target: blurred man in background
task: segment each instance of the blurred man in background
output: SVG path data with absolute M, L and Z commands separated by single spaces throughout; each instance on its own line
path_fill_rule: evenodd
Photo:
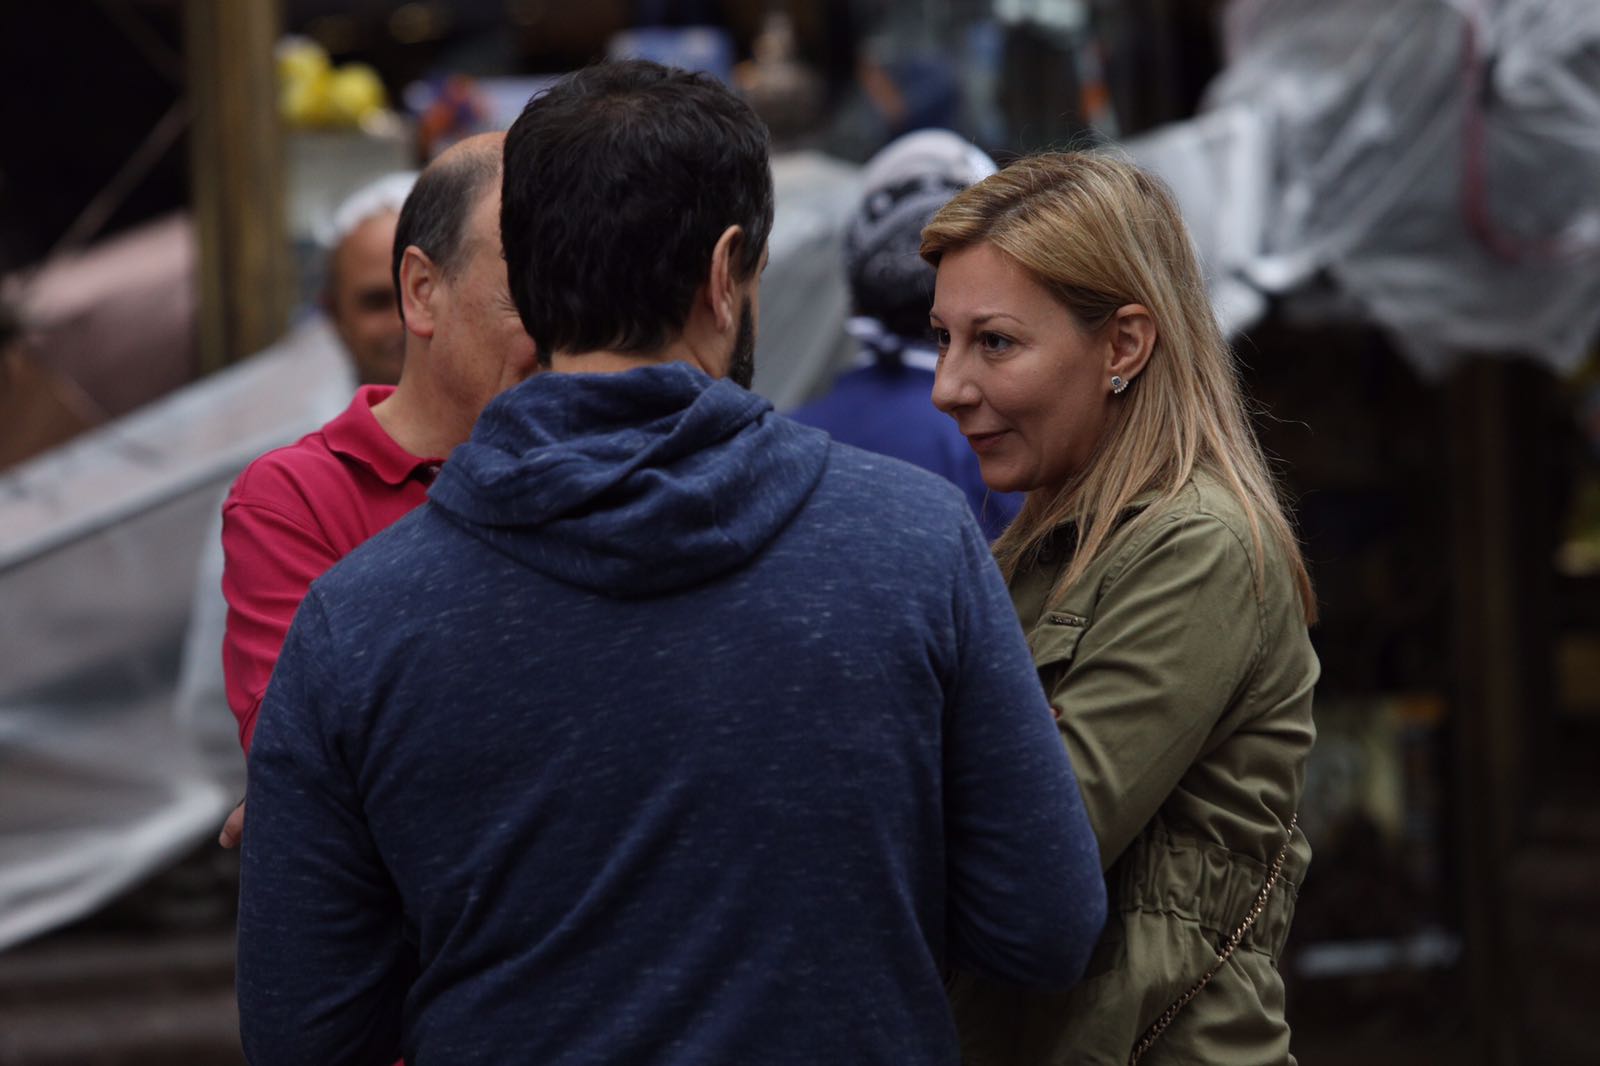
M 845 263 L 854 314 L 846 327 L 862 347 L 858 367 L 837 379 L 828 395 L 791 413 L 797 420 L 824 430 L 841 442 L 907 461 L 942 475 L 961 488 L 987 536 L 993 540 L 1015 516 L 1021 504 L 1021 494 L 992 493 L 983 482 L 976 457 L 953 421 L 934 409 L 931 399 L 937 355 L 928 336 L 934 271 L 919 255 L 922 228 L 958 191 L 996 171 L 993 161 L 974 145 L 947 131 L 929 130 L 904 135 L 879 152 L 865 167 L 863 199 L 845 234 Z
M 351 359 L 359 385 L 394 385 L 399 381 L 405 355 L 405 329 L 398 314 L 392 268 L 396 228 L 403 205 L 417 175 L 396 172 L 359 189 L 339 206 L 332 221 L 325 278 L 320 303 Z

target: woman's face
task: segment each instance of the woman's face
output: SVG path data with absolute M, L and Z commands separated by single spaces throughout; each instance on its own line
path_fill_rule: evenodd
M 1078 320 L 1022 267 L 991 244 L 979 243 L 945 253 L 939 265 L 931 316 L 940 356 L 932 402 L 953 418 L 978 457 L 984 482 L 995 491 L 1024 491 L 1061 486 L 1085 465 L 1099 440 L 1110 409 L 1111 344 L 1087 332 Z

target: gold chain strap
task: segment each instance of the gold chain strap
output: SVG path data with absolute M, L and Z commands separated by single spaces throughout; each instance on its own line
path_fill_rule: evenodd
M 1264 910 L 1278 881 L 1292 841 L 1298 818 L 1297 812 L 1291 817 L 1286 838 L 1272 862 L 1265 882 L 1243 920 L 1224 942 L 1213 964 L 1199 980 L 1168 1007 L 1146 1031 L 1130 1053 L 1128 1066 L 1135 1066 L 1171 1024 L 1184 1007 L 1221 971 Z

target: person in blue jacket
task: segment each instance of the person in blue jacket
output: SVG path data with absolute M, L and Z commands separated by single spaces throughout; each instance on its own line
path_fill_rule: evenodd
M 983 482 L 976 457 L 953 421 L 934 408 L 931 398 L 938 355 L 930 339 L 929 316 L 935 271 L 920 257 L 921 230 L 955 193 L 995 172 L 994 162 L 980 149 L 947 130 L 923 130 L 900 137 L 878 153 L 865 167 L 863 198 L 845 233 L 845 265 L 854 312 L 846 327 L 861 347 L 856 366 L 836 379 L 827 395 L 791 412 L 793 418 L 828 432 L 838 441 L 903 460 L 944 476 L 962 490 L 987 537 L 993 541 L 1018 513 L 1024 494 L 991 492 Z
M 239 912 L 237 989 L 244 1046 L 252 1064 L 571 1064 L 958 1064 L 959 1047 L 943 978 L 957 965 L 1020 985 L 1063 988 L 1077 980 L 1105 919 L 1105 888 L 1080 793 L 997 568 L 960 494 L 930 473 L 848 447 L 780 415 L 748 389 L 773 199 L 765 130 L 745 103 L 710 78 L 634 60 L 580 70 L 529 103 L 506 137 L 501 227 L 512 296 L 548 370 L 500 395 L 439 473 L 428 502 L 355 550 L 311 586 L 279 657 L 253 742 Z

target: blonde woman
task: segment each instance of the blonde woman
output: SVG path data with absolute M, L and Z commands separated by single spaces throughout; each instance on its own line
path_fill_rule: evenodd
M 1028 492 L 1022 511 L 995 546 L 1099 839 L 1113 913 L 1081 985 L 1065 995 L 1029 995 L 960 974 L 951 990 L 968 1064 L 1292 1063 L 1278 961 L 1311 849 L 1294 824 L 1314 729 L 1310 702 L 1319 667 L 1306 635 L 1316 607 L 1301 553 L 1246 415 L 1229 350 L 1216 325 L 1187 232 L 1168 192 L 1134 165 L 1100 154 L 1055 153 L 1026 158 L 957 195 L 923 231 L 922 255 L 938 269 L 932 320 L 940 355 L 933 400 L 960 425 L 992 490 Z

